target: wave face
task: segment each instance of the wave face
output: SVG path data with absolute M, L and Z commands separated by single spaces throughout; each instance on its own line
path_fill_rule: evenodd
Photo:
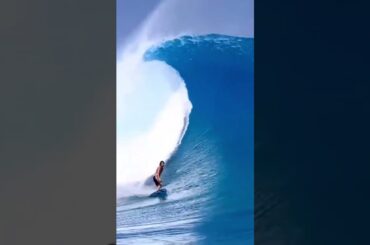
M 145 62 L 163 61 L 177 71 L 185 83 L 192 108 L 186 132 L 176 150 L 168 160 L 163 175 L 163 179 L 169 194 L 166 200 L 149 198 L 145 195 L 132 195 L 121 198 L 117 201 L 117 244 L 124 244 L 205 244 L 253 244 L 253 162 L 254 158 L 253 111 L 254 106 L 253 90 L 254 84 L 253 61 L 254 39 L 211 34 L 202 36 L 185 36 L 168 41 L 148 49 L 144 55 Z

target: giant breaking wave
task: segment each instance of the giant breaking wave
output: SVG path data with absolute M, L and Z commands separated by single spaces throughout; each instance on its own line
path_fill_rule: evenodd
M 130 187 L 132 192 L 119 200 L 117 204 L 117 234 L 118 244 L 179 244 L 183 242 L 201 244 L 246 244 L 253 244 L 253 39 L 221 35 L 206 35 L 202 36 L 183 36 L 158 44 L 149 46 L 142 54 L 143 66 L 155 63 L 156 71 L 171 77 L 170 81 L 178 81 L 179 86 L 168 88 L 169 94 L 177 94 L 173 91 L 184 91 L 174 111 L 179 113 L 169 114 L 160 122 L 164 123 L 173 116 L 178 125 L 171 133 L 174 139 L 167 149 L 168 162 L 163 176 L 169 195 L 167 200 L 163 201 L 148 198 L 146 193 L 152 191 L 155 187 L 145 187 L 144 182 Z M 150 171 L 140 176 L 145 179 L 151 175 L 158 163 L 154 159 Z M 161 65 L 167 69 L 158 70 Z M 162 135 L 157 135 L 158 139 L 163 139 Z M 165 99 L 163 105 L 170 101 Z M 149 80 L 153 81 L 152 75 Z M 185 129 L 188 122 L 186 133 Z

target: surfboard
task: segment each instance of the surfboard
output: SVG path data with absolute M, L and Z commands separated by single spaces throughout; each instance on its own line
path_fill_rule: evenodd
M 152 193 L 152 195 L 151 193 L 149 197 L 154 197 L 165 198 L 167 195 L 167 190 L 164 188 L 163 188 L 159 190 Z

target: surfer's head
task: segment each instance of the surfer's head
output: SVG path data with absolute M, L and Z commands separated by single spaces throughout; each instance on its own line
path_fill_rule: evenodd
M 163 167 L 165 163 L 163 162 L 165 161 L 160 161 L 159 166 Z

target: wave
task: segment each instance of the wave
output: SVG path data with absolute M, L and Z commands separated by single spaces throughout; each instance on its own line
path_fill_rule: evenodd
M 243 1 L 231 0 L 227 10 L 217 7 L 224 13 L 208 13 L 209 4 L 215 5 L 225 3 L 221 0 L 189 1 L 170 0 L 162 2 L 143 23 L 136 33 L 122 47 L 118 46 L 117 65 L 117 216 L 117 244 L 175 244 L 185 242 L 196 244 L 253 244 L 253 60 L 254 45 L 252 37 L 253 33 L 253 16 L 246 9 L 253 11 L 253 1 Z M 152 174 L 161 159 L 167 162 L 163 176 L 169 195 L 165 201 L 146 197 L 153 190 L 155 186 L 144 184 L 148 177 Z M 193 12 L 192 16 L 178 16 L 178 9 L 183 13 Z M 239 24 L 245 21 L 250 23 L 245 25 Z M 143 104 L 142 98 L 149 102 Z
M 178 128 L 176 132 L 179 141 L 173 145 L 163 176 L 169 196 L 164 202 L 143 197 L 152 187 L 141 186 L 137 189 L 148 188 L 144 191 L 118 200 L 117 208 L 117 232 L 118 242 L 123 244 L 140 241 L 140 244 L 147 244 L 173 242 L 186 237 L 193 243 L 216 244 L 228 241 L 232 244 L 253 243 L 253 39 L 212 34 L 203 36 L 182 36 L 150 47 L 143 53 L 144 63 L 157 62 L 172 67 L 187 89 L 187 100 L 191 101 L 191 115 L 186 119 L 187 130 Z
M 144 186 L 145 179 L 153 174 L 160 160 L 167 161 L 180 143 L 188 124 L 188 120 L 192 107 L 185 84 L 178 72 L 164 62 L 158 61 L 145 61 L 144 57 L 145 45 L 140 47 L 126 49 L 123 54 L 117 62 L 117 197 L 128 196 L 152 191 Z

